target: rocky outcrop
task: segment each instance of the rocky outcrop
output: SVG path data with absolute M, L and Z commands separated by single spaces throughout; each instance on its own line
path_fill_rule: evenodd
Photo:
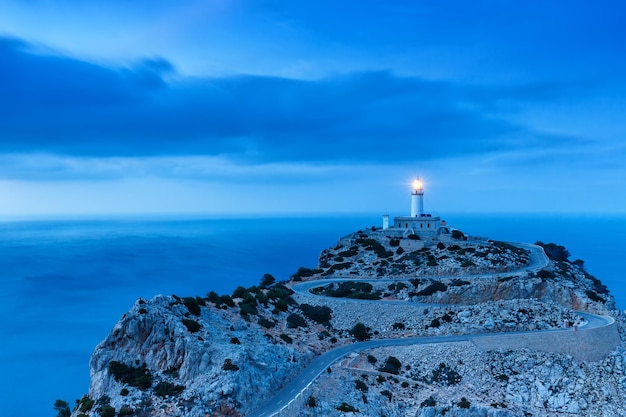
M 624 318 L 614 310 L 614 303 L 606 287 L 582 268 L 582 264 L 553 259 L 546 268 L 530 268 L 533 254 L 505 243 L 486 241 L 405 241 L 370 232 L 359 232 L 336 247 L 323 252 L 317 270 L 301 270 L 294 276 L 296 281 L 335 277 L 372 280 L 370 292 L 355 295 L 383 299 L 363 300 L 325 297 L 304 292 L 295 294 L 283 284 L 269 284 L 269 288 L 237 288 L 231 297 L 210 293 L 205 297 L 158 296 L 148 301 L 140 300 L 124 315 L 92 354 L 90 392 L 79 401 L 72 417 L 155 416 L 241 416 L 249 414 L 300 373 L 317 355 L 354 342 L 352 328 L 361 321 L 372 339 L 461 335 L 482 335 L 499 332 L 533 332 L 568 328 L 568 332 L 551 332 L 549 337 L 534 333 L 526 338 L 478 339 L 448 344 L 433 344 L 371 349 L 342 358 L 301 392 L 294 392 L 292 402 L 281 411 L 281 416 L 342 416 L 357 412 L 361 415 L 412 416 L 558 416 L 585 415 L 626 416 L 626 371 L 624 359 Z M 586 323 L 573 309 L 614 316 L 617 322 L 587 337 L 575 338 L 573 329 Z

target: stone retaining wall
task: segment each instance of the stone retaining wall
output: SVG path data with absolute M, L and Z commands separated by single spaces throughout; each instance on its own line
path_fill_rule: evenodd
M 484 336 L 471 340 L 480 350 L 517 350 L 526 348 L 534 350 L 564 354 L 568 354 L 579 360 L 595 362 L 603 359 L 621 343 L 616 322 L 609 325 L 597 328 L 587 329 L 581 328 L 576 331 L 574 329 L 560 330 L 550 332 L 519 334 Z

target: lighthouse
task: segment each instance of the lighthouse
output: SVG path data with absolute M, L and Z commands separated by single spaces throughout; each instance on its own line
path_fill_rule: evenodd
M 416 178 L 412 183 L 411 204 L 411 217 L 418 217 L 424 216 L 423 198 L 424 194 L 423 187 L 423 183 L 420 178 Z
M 414 234 L 422 238 L 435 238 L 439 236 L 441 229 L 441 218 L 424 212 L 424 183 L 419 177 L 411 182 L 411 207 L 410 216 L 402 216 L 394 217 L 393 222 L 393 230 L 404 235 Z M 388 223 L 385 222 L 385 218 L 383 218 L 383 230 L 389 230 Z

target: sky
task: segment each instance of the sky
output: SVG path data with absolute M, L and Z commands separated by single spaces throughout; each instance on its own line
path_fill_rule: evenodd
M 2 0 L 0 10 L 0 216 L 78 216 L 124 214 L 281 215 L 387 212 L 404 216 L 409 210 L 410 181 L 417 176 L 424 179 L 426 212 L 626 214 L 626 27 L 623 23 L 626 7 L 622 1 L 447 1 L 207 0 Z

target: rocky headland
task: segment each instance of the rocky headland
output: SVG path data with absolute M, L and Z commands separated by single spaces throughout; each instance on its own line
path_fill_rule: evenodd
M 210 416 L 434 416 L 626 416 L 625 322 L 606 286 L 585 270 L 582 260 L 570 261 L 566 248 L 553 244 L 524 245 L 469 237 L 461 233 L 426 239 L 415 236 L 388 235 L 385 230 L 365 229 L 340 239 L 336 246 L 322 251 L 316 268 L 300 268 L 288 282 L 276 282 L 270 274 L 263 277 L 258 287 L 238 288 L 231 294 L 181 297 L 160 295 L 148 300 L 139 299 L 96 348 L 90 361 L 91 381 L 88 393 L 76 402 L 72 417 L 157 416 L 203 417 Z

